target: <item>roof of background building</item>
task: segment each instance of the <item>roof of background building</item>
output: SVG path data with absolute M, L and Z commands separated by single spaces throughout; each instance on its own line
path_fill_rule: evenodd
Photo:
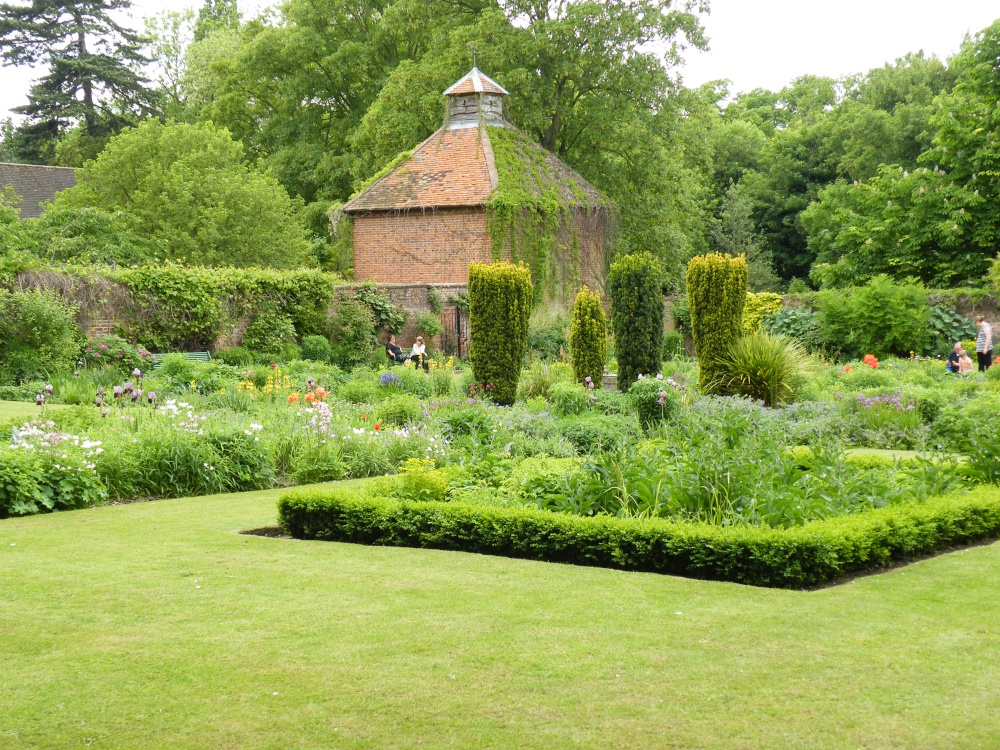
M 21 200 L 16 206 L 20 211 L 21 218 L 36 218 L 42 213 L 42 204 L 53 200 L 57 192 L 76 185 L 75 169 L 71 168 L 5 163 L 0 163 L 0 190 L 9 185 Z

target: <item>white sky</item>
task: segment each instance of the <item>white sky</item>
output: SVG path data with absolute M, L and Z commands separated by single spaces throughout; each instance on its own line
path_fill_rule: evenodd
M 984 28 L 1000 16 L 1000 4 L 995 0 L 842 0 L 835 2 L 812 0 L 711 0 L 711 14 L 704 20 L 710 44 L 709 52 L 688 52 L 688 61 L 681 73 L 687 85 L 694 86 L 713 79 L 728 78 L 733 81 L 732 92 L 745 91 L 758 87 L 779 89 L 800 75 L 811 74 L 837 77 L 874 68 L 912 51 L 921 50 L 944 59 L 958 50 L 964 35 Z M 26 69 L 0 68 L 0 120 L 10 115 L 10 108 L 24 103 L 30 81 L 38 74 Z M 133 16 L 152 16 L 163 10 L 200 6 L 200 2 L 188 0 L 135 0 Z M 269 0 L 241 0 L 242 13 L 254 16 Z M 133 25 L 142 28 L 141 20 Z

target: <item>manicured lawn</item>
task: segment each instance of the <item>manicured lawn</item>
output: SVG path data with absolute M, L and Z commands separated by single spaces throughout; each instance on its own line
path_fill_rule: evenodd
M 237 535 L 236 530 L 274 524 L 276 491 L 108 507 L 0 522 L 0 747 L 207 748 L 380 747 L 968 748 L 1000 747 L 1000 596 L 1000 545 L 974 547 L 821 591 L 793 592 L 437 551 L 363 547 Z
M 0 423 L 12 419 L 24 419 L 26 420 L 38 418 L 41 414 L 41 408 L 32 403 L 26 402 L 0 401 Z M 67 408 L 63 405 L 53 404 L 46 407 L 49 409 L 58 409 Z

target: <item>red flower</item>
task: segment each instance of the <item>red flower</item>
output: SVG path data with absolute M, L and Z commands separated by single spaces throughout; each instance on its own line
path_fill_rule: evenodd
M 380 431 L 381 429 L 381 424 L 379 423 L 375 423 L 373 427 L 374 430 L 376 431 Z

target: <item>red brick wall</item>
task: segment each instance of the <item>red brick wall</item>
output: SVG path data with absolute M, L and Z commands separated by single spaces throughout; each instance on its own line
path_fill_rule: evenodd
M 467 284 L 469 263 L 492 261 L 491 243 L 487 228 L 486 214 L 484 208 L 463 208 L 356 215 L 353 228 L 355 281 L 373 280 L 381 284 Z

